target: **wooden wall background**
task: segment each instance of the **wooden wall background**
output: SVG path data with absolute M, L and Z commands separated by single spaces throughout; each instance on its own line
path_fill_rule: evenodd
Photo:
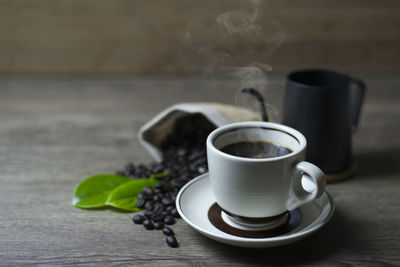
M 0 73 L 75 73 L 79 74 L 92 73 L 119 73 L 139 75 L 169 75 L 202 74 L 208 62 L 197 50 L 208 40 L 202 38 L 191 48 L 183 42 L 185 32 L 193 26 L 206 36 L 217 15 L 237 8 L 237 1 L 193 0 L 12 0 L 0 0 Z M 400 0 L 271 0 L 263 8 L 260 24 L 273 19 L 279 20 L 286 30 L 286 40 L 267 61 L 275 71 L 286 71 L 299 68 L 322 67 L 354 72 L 400 73 Z

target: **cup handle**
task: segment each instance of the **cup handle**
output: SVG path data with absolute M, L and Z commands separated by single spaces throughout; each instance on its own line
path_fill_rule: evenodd
M 289 197 L 286 206 L 288 210 L 292 210 L 296 208 L 301 205 L 311 201 L 321 196 L 325 192 L 326 181 L 324 173 L 315 165 L 305 161 L 300 161 L 302 162 L 297 163 L 294 169 L 291 188 L 289 192 Z M 302 181 L 304 175 L 308 176 L 310 181 L 314 185 L 314 189 L 310 192 L 305 190 L 303 186 Z
M 366 89 L 366 85 L 365 84 L 362 80 L 355 78 L 351 78 L 352 84 L 353 82 L 356 86 L 355 91 L 356 89 L 356 91 L 352 98 L 350 110 L 351 112 L 351 127 L 353 134 L 357 129 L 360 114 L 361 112 L 361 108 L 363 101 Z

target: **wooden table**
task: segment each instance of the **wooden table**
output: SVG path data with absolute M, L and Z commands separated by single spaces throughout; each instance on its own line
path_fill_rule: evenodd
M 210 266 L 289 265 L 302 265 L 333 266 L 349 264 L 364 266 L 369 265 L 400 264 L 400 78 L 393 76 L 380 76 L 364 75 L 368 89 L 359 130 L 353 137 L 354 156 L 360 169 L 354 178 L 327 186 L 336 203 L 336 211 L 330 222 L 315 234 L 304 240 L 287 246 L 267 249 L 242 249 L 215 242 L 193 231 L 182 219 L 173 226 L 181 246 L 177 249 L 168 248 L 160 231 L 144 231 L 141 226 L 133 225 L 131 213 L 123 213 L 112 210 L 84 210 L 71 206 L 73 188 L 84 178 L 97 173 L 113 173 L 129 162 L 148 162 L 153 161 L 143 147 L 137 142 L 136 135 L 139 128 L 161 110 L 177 102 L 194 101 L 216 101 L 233 104 L 237 90 L 234 83 L 197 78 L 175 79 L 145 78 L 0 78 L 0 264 L 6 266 L 36 265 L 65 266 L 69 265 L 96 266 L 138 265 L 145 266 L 179 266 L 183 265 Z M 278 75 L 271 78 L 270 88 L 265 94 L 267 101 L 281 111 L 284 76 Z M 275 119 L 281 116 L 276 112 Z

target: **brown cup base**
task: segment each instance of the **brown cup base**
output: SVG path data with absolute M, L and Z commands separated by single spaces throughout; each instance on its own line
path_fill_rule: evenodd
M 288 214 L 288 211 L 286 211 L 282 213 L 275 216 L 266 217 L 260 218 L 256 218 L 240 216 L 229 212 L 230 211 L 227 211 L 218 205 L 221 209 L 222 211 L 228 215 L 233 219 L 239 223 L 251 224 L 258 225 L 256 224 L 261 224 L 270 223 L 275 221 L 283 217 Z
M 349 178 L 353 175 L 354 175 L 357 170 L 357 165 L 353 162 L 348 168 L 343 171 L 335 173 L 329 173 L 325 174 L 327 182 L 330 183 L 342 180 Z
M 275 228 L 266 230 L 249 230 L 239 229 L 232 226 L 226 223 L 223 219 L 221 215 L 223 211 L 220 206 L 215 202 L 210 208 L 208 212 L 208 217 L 211 223 L 218 229 L 228 234 L 240 237 L 249 238 L 264 238 L 273 237 L 285 234 L 291 231 L 299 225 L 302 219 L 302 215 L 300 210 L 298 209 L 289 212 L 288 216 L 288 220 L 283 224 Z M 285 215 L 286 213 L 282 214 Z

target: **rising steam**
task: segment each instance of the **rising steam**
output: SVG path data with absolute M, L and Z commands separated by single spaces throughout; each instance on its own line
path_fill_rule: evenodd
M 267 8 L 268 1 L 258 0 L 238 0 L 238 9 L 218 15 L 213 26 L 208 35 L 206 45 L 197 51 L 208 59 L 209 64 L 206 70 L 206 74 L 213 75 L 227 75 L 235 79 L 238 83 L 238 90 L 245 88 L 254 88 L 262 94 L 267 88 L 268 80 L 267 73 L 272 70 L 272 66 L 268 65 L 268 60 L 271 55 L 283 42 L 285 38 L 285 32 L 281 24 L 277 21 L 269 20 L 266 18 L 261 19 L 263 13 Z M 193 41 L 193 37 L 190 32 L 186 32 L 184 38 L 185 42 L 190 45 L 197 42 Z M 245 103 L 246 107 L 257 104 Z M 240 100 L 241 96 L 236 98 Z

